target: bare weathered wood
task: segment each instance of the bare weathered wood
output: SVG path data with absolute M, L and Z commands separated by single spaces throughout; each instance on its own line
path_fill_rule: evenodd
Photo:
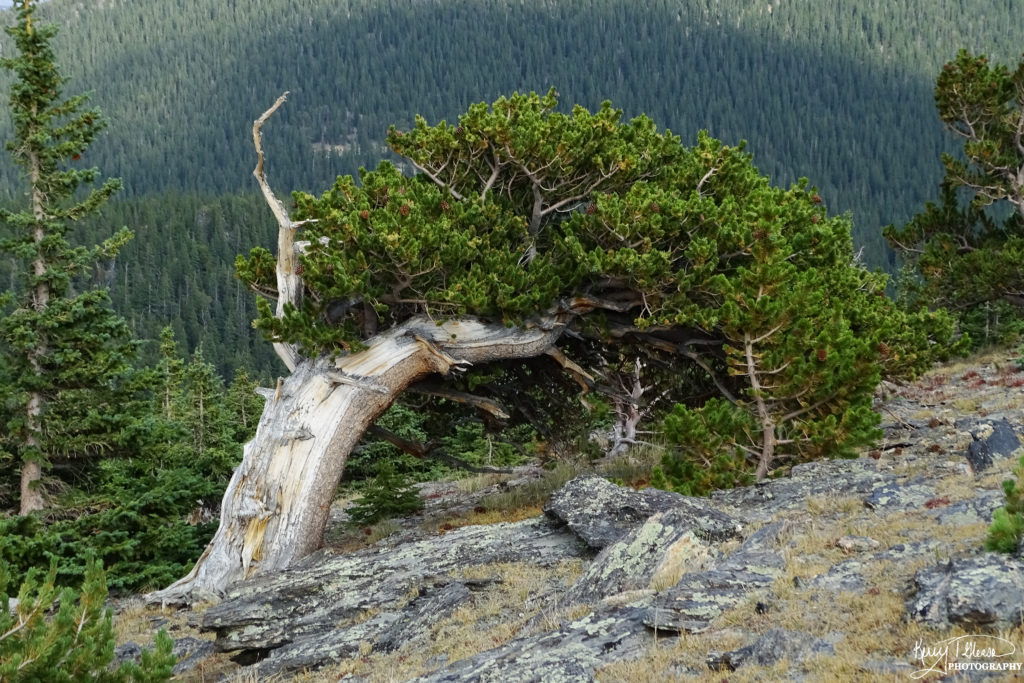
M 368 349 L 333 362 L 325 358 L 301 360 L 292 374 L 282 382 L 278 400 L 267 402 L 255 436 L 245 447 L 243 461 L 236 470 L 222 500 L 220 527 L 191 573 L 168 588 L 149 595 L 150 601 L 176 603 L 216 599 L 230 584 L 253 574 L 282 569 L 320 547 L 330 505 L 347 457 L 369 425 L 379 417 L 408 385 L 430 374 L 445 374 L 455 365 L 540 355 L 553 345 L 564 328 L 559 324 L 526 330 L 462 319 L 441 324 L 424 317 L 415 318 L 368 341 Z M 361 382 L 339 384 L 331 379 L 338 371 Z M 386 392 L 377 391 L 370 386 L 386 387 Z
M 509 414 L 500 404 L 493 400 L 466 392 L 462 392 L 432 383 L 420 382 L 408 389 L 412 393 L 441 398 L 455 402 L 473 406 L 487 413 L 500 420 L 505 420 L 510 418 Z
M 257 163 L 253 173 L 264 197 L 278 225 L 278 242 L 276 266 L 277 294 L 276 316 L 281 318 L 286 304 L 298 306 L 301 300 L 303 286 L 301 278 L 296 272 L 298 263 L 294 242 L 295 231 L 298 224 L 292 222 L 285 207 L 276 197 L 267 181 L 264 167 L 265 161 L 262 145 L 262 128 L 265 123 L 286 101 L 288 92 L 284 92 L 273 105 L 254 121 L 252 130 L 254 146 L 257 154 Z M 298 351 L 295 345 L 282 342 L 273 342 L 274 350 L 289 370 L 294 371 L 299 359 Z

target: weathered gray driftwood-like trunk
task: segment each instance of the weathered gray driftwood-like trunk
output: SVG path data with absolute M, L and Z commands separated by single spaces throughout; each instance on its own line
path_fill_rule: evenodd
M 301 360 L 268 400 L 253 440 L 245 446 L 243 461 L 234 473 L 222 502 L 219 530 L 191 572 L 178 582 L 149 596 L 154 602 L 185 603 L 218 598 L 227 586 L 251 575 L 284 568 L 320 547 L 332 498 L 340 479 L 347 456 L 365 431 L 410 383 L 432 373 L 446 374 L 453 366 L 502 359 L 536 356 L 551 348 L 563 328 L 558 323 L 547 329 L 513 329 L 466 319 L 439 324 L 425 319 L 413 319 L 371 340 L 367 350 L 332 361 L 325 358 Z
M 230 584 L 257 573 L 282 569 L 320 547 L 332 500 L 348 455 L 365 431 L 411 383 L 433 373 L 447 374 L 453 366 L 536 356 L 550 350 L 565 327 L 558 314 L 529 330 L 482 323 L 472 318 L 439 323 L 426 317 L 413 318 L 370 339 L 365 350 L 336 360 L 303 358 L 296 345 L 276 341 L 273 348 L 292 373 L 269 395 L 254 438 L 245 446 L 243 461 L 234 473 L 223 498 L 218 531 L 190 573 L 167 588 L 148 595 L 152 602 L 187 603 L 218 598 Z M 254 175 L 279 226 L 276 271 L 278 316 L 283 315 L 286 303 L 299 307 L 304 286 L 296 268 L 301 245 L 295 242 L 295 230 L 302 224 L 293 222 L 265 179 L 261 127 L 285 101 L 287 92 L 253 123 L 253 137 L 258 160 Z

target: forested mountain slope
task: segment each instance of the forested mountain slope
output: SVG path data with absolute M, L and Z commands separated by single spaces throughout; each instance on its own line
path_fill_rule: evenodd
M 890 266 L 879 227 L 908 219 L 934 192 L 941 173 L 939 154 L 948 145 L 935 114 L 931 95 L 937 69 L 962 46 L 1010 62 L 1024 45 L 1024 16 L 1014 0 L 860 0 L 856 3 L 833 0 L 654 0 L 642 3 L 619 0 L 428 0 L 412 3 L 399 0 L 192 0 L 53 0 L 43 7 L 62 28 L 60 57 L 76 87 L 90 89 L 112 123 L 87 160 L 124 179 L 131 198 L 166 192 L 200 192 L 217 205 L 216 194 L 252 190 L 250 122 L 286 89 L 293 97 L 266 132 L 271 181 L 280 189 L 322 190 L 338 174 L 377 164 L 388 124 L 410 127 L 415 112 L 435 121 L 510 91 L 559 89 L 564 107 L 579 103 L 592 109 L 608 98 L 630 116 L 645 113 L 690 141 L 701 127 L 729 143 L 746 139 L 757 164 L 779 184 L 809 176 L 833 211 L 854 213 L 855 237 L 869 265 Z M 205 293 L 210 317 L 243 314 L 226 277 L 235 251 L 256 242 L 217 241 L 205 244 L 211 260 L 163 258 L 203 234 L 193 198 L 178 206 L 167 194 L 142 208 L 116 207 L 115 223 L 162 206 L 142 248 L 163 264 L 175 297 Z M 132 307 L 144 330 L 176 319 L 184 329 L 198 313 L 169 311 L 167 305 L 197 306 L 185 301 L 149 305 L 140 286 L 118 295 L 117 288 L 142 282 L 147 272 L 128 252 L 122 281 L 111 277 L 114 298 Z M 0 170 L 0 193 L 17 186 L 7 163 Z M 190 346 L 203 336 L 185 329 Z M 262 225 L 262 215 L 245 220 Z

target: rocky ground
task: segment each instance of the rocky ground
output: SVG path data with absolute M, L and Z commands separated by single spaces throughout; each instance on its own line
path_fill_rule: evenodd
M 1024 560 L 981 550 L 992 512 L 1003 500 L 1000 484 L 1012 471 L 1024 431 L 1024 376 L 1009 352 L 940 367 L 909 387 L 885 386 L 878 392 L 885 436 L 876 448 L 855 459 L 802 465 L 786 478 L 697 500 L 657 490 L 616 486 L 606 478 L 629 481 L 645 464 L 616 462 L 604 477 L 563 465 L 554 472 L 525 468 L 501 481 L 486 477 L 431 485 L 422 492 L 429 505 L 423 516 L 356 534 L 338 524 L 328 536 L 329 546 L 287 572 L 238 585 L 222 603 L 191 612 L 155 611 L 129 600 L 119 605 L 119 640 L 145 644 L 155 628 L 167 628 L 182 655 L 180 680 L 438 681 L 891 680 L 1013 679 L 1013 673 L 957 673 L 957 664 L 1024 664 Z

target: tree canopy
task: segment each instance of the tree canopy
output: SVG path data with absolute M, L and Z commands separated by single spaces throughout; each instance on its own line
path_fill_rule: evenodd
M 962 141 L 962 154 L 942 156 L 945 173 L 939 200 L 930 204 L 901 230 L 890 226 L 885 235 L 915 269 L 918 279 L 911 282 L 912 294 L 936 306 L 948 306 L 967 319 L 981 307 L 996 304 L 1007 313 L 1002 324 L 1019 322 L 1024 308 L 1024 106 L 1024 57 L 1012 72 L 1006 65 L 990 63 L 986 57 L 961 50 L 957 57 L 943 67 L 936 83 L 935 100 L 939 116 L 949 131 Z
M 301 345 L 307 355 L 355 353 L 372 344 L 374 335 L 420 316 L 439 321 L 467 316 L 517 327 L 566 327 L 559 341 L 583 368 L 594 368 L 623 342 L 645 357 L 680 369 L 693 366 L 716 395 L 691 396 L 675 409 L 676 432 L 690 458 L 708 464 L 725 457 L 735 485 L 753 474 L 762 478 L 781 463 L 844 453 L 876 436 L 871 394 L 884 368 L 892 374 L 920 372 L 939 348 L 932 341 L 950 333 L 948 321 L 936 314 L 903 315 L 884 295 L 885 279 L 854 264 L 848 219 L 828 215 L 819 194 L 806 180 L 781 190 L 760 175 L 742 146 L 727 146 L 702 132 L 691 148 L 644 116 L 626 122 L 608 102 L 594 114 L 576 106 L 569 114 L 558 112 L 556 94 L 502 97 L 492 105 L 475 104 L 454 124 L 429 125 L 420 117 L 409 132 L 392 128 L 387 139 L 413 178 L 388 161 L 355 179 L 345 176 L 321 196 L 294 194 L 302 296 L 276 314 L 264 300 L 257 326 L 275 342 Z M 237 263 L 239 274 L 258 292 L 275 297 L 274 256 L 259 247 Z M 668 468 L 677 486 L 688 486 L 682 468 Z

